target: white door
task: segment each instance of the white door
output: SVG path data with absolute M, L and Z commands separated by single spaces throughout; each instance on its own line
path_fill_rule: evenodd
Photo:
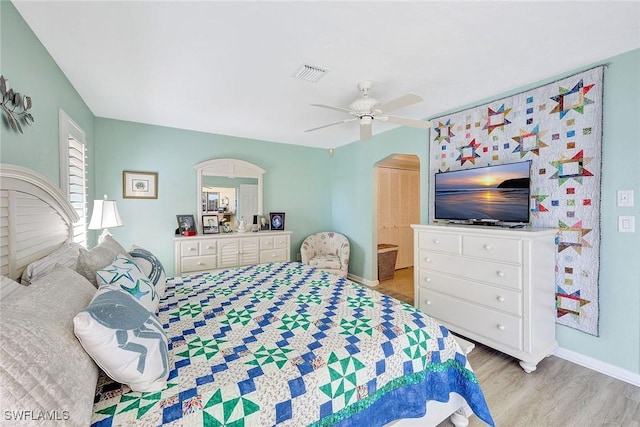
M 258 214 L 258 186 L 253 184 L 240 184 L 239 189 L 238 201 L 239 199 L 237 218 L 244 217 L 248 224 L 252 224 L 253 216 Z

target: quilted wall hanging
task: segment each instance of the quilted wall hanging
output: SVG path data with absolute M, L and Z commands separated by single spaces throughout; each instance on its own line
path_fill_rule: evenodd
M 430 144 L 430 177 L 439 172 L 531 160 L 531 226 L 536 227 L 553 227 L 559 229 L 556 241 L 556 295 L 557 323 L 597 336 L 599 311 L 598 294 L 600 227 L 600 189 L 602 123 L 603 65 L 552 83 L 463 111 L 432 119 L 433 126 Z M 434 182 L 430 179 L 430 200 L 434 201 Z M 432 203 L 429 218 L 434 220 Z

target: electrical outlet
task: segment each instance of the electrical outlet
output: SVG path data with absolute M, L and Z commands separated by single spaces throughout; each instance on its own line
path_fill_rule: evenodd
M 618 231 L 621 232 L 629 232 L 634 233 L 635 231 L 635 216 L 619 216 L 618 219 Z
M 297 253 L 297 254 L 296 258 L 298 262 L 301 262 L 301 253 Z

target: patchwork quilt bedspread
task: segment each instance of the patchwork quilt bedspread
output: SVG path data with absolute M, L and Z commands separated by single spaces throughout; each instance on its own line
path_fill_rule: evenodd
M 170 372 L 168 389 L 155 393 L 134 392 L 102 375 L 97 389 L 92 422 L 94 426 L 134 425 L 139 426 L 177 425 L 230 426 L 292 426 L 313 425 L 372 426 L 385 424 L 395 419 L 423 416 L 427 400 L 446 401 L 453 390 L 466 398 L 474 413 L 491 426 L 493 422 L 477 380 L 460 348 L 446 329 L 414 307 L 342 278 L 296 263 L 271 263 L 184 277 L 169 278 L 158 316 L 169 339 Z

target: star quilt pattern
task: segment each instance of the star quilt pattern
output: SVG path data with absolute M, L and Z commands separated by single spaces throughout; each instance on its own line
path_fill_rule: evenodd
M 599 66 L 542 86 L 465 110 L 432 119 L 433 127 L 430 144 L 430 176 L 438 172 L 531 160 L 531 181 L 530 222 L 535 227 L 558 228 L 556 243 L 556 323 L 593 335 L 599 335 L 599 285 L 600 217 L 603 75 L 603 67 Z M 430 181 L 430 200 L 434 200 L 434 183 Z M 433 208 L 429 219 L 434 220 Z
M 92 426 L 134 425 L 139 426 L 177 425 L 230 426 L 360 426 L 383 425 L 397 418 L 423 416 L 427 400 L 447 401 L 450 392 L 455 391 L 465 398 L 474 412 L 491 426 L 493 422 L 477 380 L 466 358 L 447 329 L 412 306 L 340 277 L 297 263 L 265 264 L 169 279 L 165 296 L 161 301 L 158 316 L 169 340 L 170 373 L 166 390 L 152 393 L 134 392 L 102 375 L 97 388 Z

